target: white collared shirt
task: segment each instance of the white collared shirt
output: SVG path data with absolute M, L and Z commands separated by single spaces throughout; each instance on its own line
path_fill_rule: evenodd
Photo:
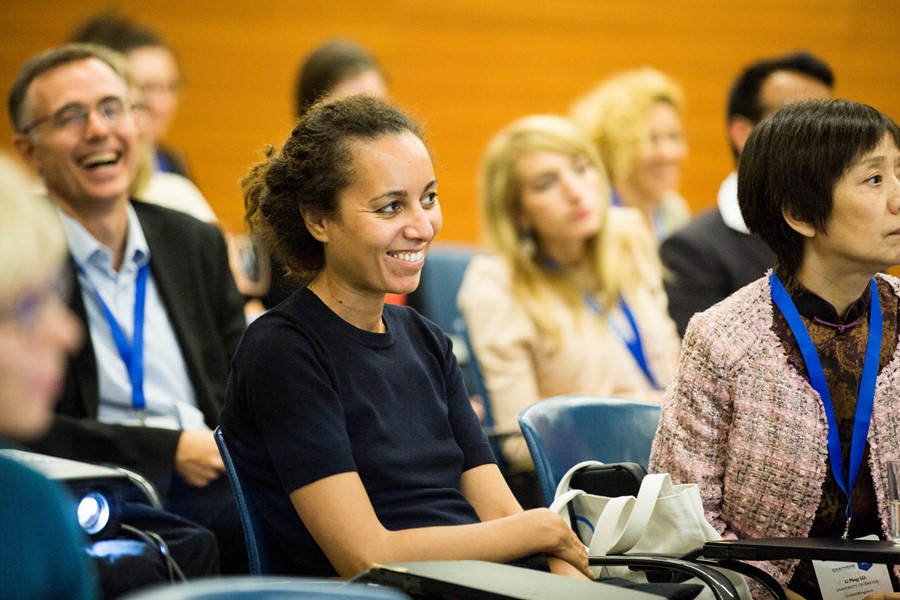
M 149 247 L 134 209 L 129 202 L 128 207 L 128 232 L 123 262 L 118 273 L 112 268 L 113 252 L 98 242 L 81 224 L 58 209 L 68 239 L 70 252 L 79 266 L 78 280 L 87 315 L 89 331 L 98 369 L 99 401 L 98 418 L 99 422 L 132 425 L 142 424 L 138 414 L 132 410 L 132 387 L 127 368 L 117 348 L 108 323 L 94 294 L 94 289 L 102 297 L 129 341 L 133 339 L 136 280 L 139 268 L 151 260 Z M 143 363 L 144 367 L 145 425 L 170 429 L 189 430 L 207 429 L 202 412 L 197 407 L 196 398 L 175 333 L 151 273 L 147 280 L 144 326 Z
M 737 173 L 733 171 L 723 182 L 720 187 L 717 198 L 718 207 L 723 220 L 728 227 L 736 231 L 746 234 L 750 233 L 745 223 L 740 210 L 737 191 L 738 185 Z

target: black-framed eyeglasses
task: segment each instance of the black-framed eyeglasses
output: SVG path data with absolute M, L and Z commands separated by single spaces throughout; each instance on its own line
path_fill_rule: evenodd
M 35 120 L 21 130 L 21 134 L 28 134 L 36 128 L 46 123 L 50 123 L 53 128 L 58 130 L 67 129 L 83 129 L 90 116 L 91 108 L 81 104 L 73 103 L 64 106 L 52 114 Z M 107 97 L 98 102 L 95 108 L 96 112 L 107 125 L 116 125 L 128 114 L 130 107 L 122 98 L 114 97 Z

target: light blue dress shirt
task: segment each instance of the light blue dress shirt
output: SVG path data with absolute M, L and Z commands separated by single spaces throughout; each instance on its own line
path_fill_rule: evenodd
M 113 252 L 101 244 L 76 220 L 59 211 L 73 257 L 79 267 L 78 280 L 87 315 L 89 331 L 97 363 L 100 402 L 98 420 L 104 423 L 140 425 L 183 430 L 207 429 L 202 412 L 197 407 L 196 398 L 174 330 L 151 273 L 147 283 L 144 326 L 144 391 L 146 407 L 143 417 L 132 409 L 132 387 L 127 368 L 116 346 L 108 323 L 94 294 L 94 289 L 102 297 L 129 341 L 133 340 L 136 281 L 139 268 L 151 260 L 149 248 L 136 214 L 129 203 L 128 210 L 128 232 L 123 262 L 118 272 L 113 269 Z

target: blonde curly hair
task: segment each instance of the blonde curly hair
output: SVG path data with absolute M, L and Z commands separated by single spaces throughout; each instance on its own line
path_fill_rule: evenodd
M 683 91 L 671 78 L 652 68 L 646 67 L 641 69 L 622 72 L 600 83 L 597 87 L 574 103 L 571 110 L 572 119 L 588 136 L 597 148 L 614 184 L 624 181 L 631 175 L 636 160 L 649 136 L 648 127 L 648 117 L 654 104 L 660 101 L 670 104 L 680 113 L 683 107 Z

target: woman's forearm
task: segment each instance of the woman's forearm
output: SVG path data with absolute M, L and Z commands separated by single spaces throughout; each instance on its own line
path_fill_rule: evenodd
M 491 562 L 508 563 L 535 553 L 544 553 L 570 565 L 572 569 L 585 575 L 589 574 L 586 550 L 574 533 L 558 516 L 545 509 L 535 509 L 495 520 L 467 525 L 421 528 L 390 532 L 386 531 L 377 549 L 378 556 L 368 559 L 371 563 L 355 567 L 360 570 L 367 567 L 373 562 L 393 562 L 439 560 L 482 560 Z

